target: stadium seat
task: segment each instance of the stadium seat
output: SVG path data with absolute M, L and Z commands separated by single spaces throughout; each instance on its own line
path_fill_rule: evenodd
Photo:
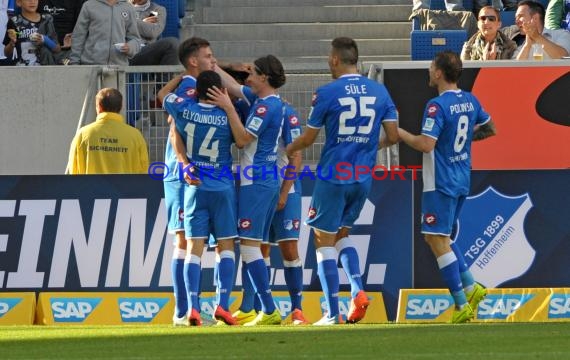
M 432 60 L 437 53 L 446 50 L 450 50 L 459 54 L 461 51 L 464 43 L 467 39 L 467 30 L 420 30 L 419 20 L 415 16 L 412 20 L 411 45 L 411 60 Z
M 501 11 L 500 14 L 502 25 L 502 27 L 510 26 L 515 24 L 515 15 L 516 11 Z
M 167 12 L 167 15 L 165 28 L 162 34 L 162 37 L 174 37 L 179 38 L 179 10 L 178 1 L 184 1 L 182 0 L 152 0 L 156 3 L 166 8 Z

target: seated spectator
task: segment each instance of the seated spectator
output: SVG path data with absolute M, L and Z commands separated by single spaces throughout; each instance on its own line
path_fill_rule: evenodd
M 7 13 L 8 9 L 8 0 L 0 0 L 0 35 L 3 40 L 7 34 L 7 29 L 8 17 Z M 0 45 L 0 65 L 6 65 L 7 59 L 4 53 L 4 40 Z
M 121 93 L 117 90 L 112 88 L 104 88 L 96 94 L 96 110 L 97 116 L 96 121 L 79 129 L 71 144 L 67 169 L 70 174 L 126 174 L 147 173 L 149 164 L 146 142 L 139 130 L 127 125 L 120 113 L 123 101 Z
M 163 7 L 148 0 L 129 0 L 135 10 L 138 30 L 142 40 L 142 47 L 141 51 L 128 61 L 130 65 L 175 65 L 179 64 L 178 57 L 178 39 L 173 37 L 159 38 L 164 30 L 166 24 L 167 10 Z
M 501 32 L 499 29 L 501 27 L 500 12 L 491 6 L 485 6 L 479 11 L 478 22 L 479 31 L 474 35 L 464 44 L 461 54 L 461 60 L 495 60 L 510 59 L 517 47 L 516 43 Z
M 470 11 L 473 9 L 465 9 L 463 5 L 463 0 L 445 0 L 445 6 L 447 11 L 463 11 L 467 10 Z M 422 9 L 430 9 L 431 4 L 431 0 L 413 0 L 413 10 Z
M 17 65 L 33 66 L 36 65 L 55 65 L 54 54 L 60 52 L 60 47 L 57 41 L 57 36 L 51 15 L 38 13 L 38 7 L 37 0 L 17 0 L 16 4 L 21 8 L 21 13 L 10 18 L 16 28 L 9 35 L 10 41 L 5 45 L 4 54 L 7 58 L 17 58 Z
M 61 64 L 65 59 L 69 57 L 71 49 L 71 42 L 73 29 L 76 23 L 83 4 L 86 0 L 39 0 L 39 4 L 38 9 L 40 13 L 52 15 L 55 29 L 57 35 L 57 39 L 62 51 L 55 56 L 56 64 Z
M 545 18 L 545 28 L 553 30 L 560 29 L 570 30 L 569 23 L 570 25 L 570 0 L 550 0 L 546 9 Z
M 532 46 L 536 44 L 543 49 L 543 59 L 559 59 L 569 54 L 570 50 L 570 32 L 561 29 L 555 30 L 551 30 L 544 28 L 545 8 L 541 3 L 530 0 L 523 0 L 518 5 L 517 10 L 515 15 L 516 25 L 503 29 L 505 35 L 516 42 L 518 47 L 513 56 L 518 60 L 523 60 L 532 59 Z
M 141 41 L 137 26 L 135 10 L 126 0 L 87 0 L 82 7 L 72 34 L 71 51 L 68 64 L 106 65 L 128 65 L 128 60 L 137 54 L 140 50 Z

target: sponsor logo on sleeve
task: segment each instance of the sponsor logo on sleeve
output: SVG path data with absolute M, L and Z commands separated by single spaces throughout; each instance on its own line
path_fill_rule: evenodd
M 429 104 L 428 107 L 427 112 L 429 117 L 435 117 L 438 111 L 438 106 L 435 104 Z
M 170 103 L 174 103 L 176 100 L 177 102 L 178 96 L 174 94 L 169 94 L 166 99 L 166 102 Z
M 262 117 L 266 114 L 268 110 L 267 106 L 263 105 L 260 105 L 256 108 L 255 113 L 255 114 Z
M 263 122 L 263 121 L 261 118 L 257 117 L 253 117 L 250 121 L 247 126 L 248 128 L 254 131 L 258 131 L 261 126 Z
M 422 130 L 427 131 L 432 131 L 433 127 L 435 123 L 435 120 L 432 118 L 429 117 L 425 119 L 425 122 L 423 127 Z
M 293 126 L 297 126 L 299 125 L 299 121 L 297 116 L 293 115 L 291 115 L 289 119 L 290 124 Z
M 291 132 L 291 138 L 294 140 L 300 136 L 301 134 L 301 130 L 297 128 L 298 129 L 291 129 L 290 134 Z

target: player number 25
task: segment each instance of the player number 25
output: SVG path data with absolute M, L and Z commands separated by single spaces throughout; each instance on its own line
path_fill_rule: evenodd
M 360 134 L 368 134 L 371 132 L 373 125 L 373 121 L 376 114 L 374 109 L 368 106 L 375 105 L 376 97 L 363 96 L 359 98 L 359 101 L 358 105 L 355 98 L 349 97 L 339 98 L 338 100 L 341 106 L 349 106 L 349 109 L 342 112 L 339 118 L 339 135 L 353 135 L 356 131 Z M 358 113 L 359 113 L 361 118 L 368 118 L 368 121 L 366 125 L 358 126 L 358 130 L 356 130 L 356 126 L 348 126 L 347 121 L 357 117 Z M 357 104 L 359 111 L 357 112 Z

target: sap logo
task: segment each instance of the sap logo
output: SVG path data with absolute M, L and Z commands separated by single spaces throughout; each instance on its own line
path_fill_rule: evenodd
M 406 319 L 420 319 L 431 320 L 435 319 L 448 309 L 453 306 L 454 302 L 451 295 L 444 295 L 432 294 L 430 295 L 409 295 L 408 298 L 406 312 Z
M 209 297 L 201 297 L 200 300 L 201 307 L 201 312 L 202 312 L 206 314 L 213 318 L 214 317 L 215 309 L 217 305 L 217 301 L 215 296 L 211 296 Z M 230 307 L 236 299 L 236 297 L 234 297 L 230 296 L 229 301 L 228 303 Z
M 570 294 L 553 294 L 550 299 L 549 306 L 548 317 L 551 318 L 561 319 L 562 318 L 570 318 Z
M 289 297 L 283 296 L 273 296 L 274 302 L 276 307 L 279 311 L 282 318 L 283 320 L 292 310 L 292 305 Z
M 477 319 L 500 319 L 504 320 L 515 312 L 527 302 L 535 296 L 531 294 L 527 295 L 515 295 L 505 294 L 503 295 L 499 294 L 497 295 L 489 295 L 479 303 L 477 311 Z
M 121 318 L 123 322 L 150 322 L 169 300 L 168 298 L 119 298 L 118 301 Z
M 50 302 L 54 320 L 56 322 L 83 322 L 92 312 L 100 302 L 102 298 L 51 298 Z
M 22 301 L 22 298 L 0 298 L 0 318 L 1 318 L 19 303 Z
M 342 296 L 338 296 L 339 309 L 339 313 L 346 319 L 347 316 L 350 308 L 351 297 Z M 324 297 L 320 297 L 321 308 L 321 312 L 324 314 L 327 310 L 328 312 L 327 307 L 326 301 Z

